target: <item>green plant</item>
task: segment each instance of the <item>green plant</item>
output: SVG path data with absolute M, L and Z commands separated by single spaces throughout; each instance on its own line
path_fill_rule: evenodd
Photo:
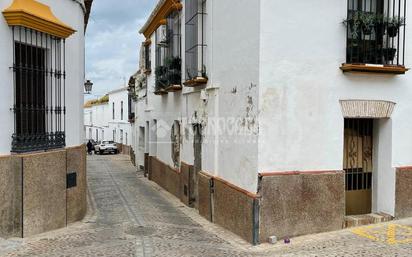
M 362 23 L 361 16 L 362 16 L 360 11 L 354 11 L 350 17 L 350 18 L 344 20 L 343 23 L 346 26 L 350 28 L 351 32 L 352 38 L 357 38 L 358 36 L 359 31 L 362 25 Z
M 392 17 L 385 17 L 385 19 L 384 20 L 388 27 L 398 27 L 398 28 L 404 25 L 405 25 L 405 18 L 396 16 Z
M 376 22 L 376 15 L 372 13 L 366 12 L 361 12 L 360 15 L 360 21 L 363 33 L 366 35 L 370 35 L 375 26 Z

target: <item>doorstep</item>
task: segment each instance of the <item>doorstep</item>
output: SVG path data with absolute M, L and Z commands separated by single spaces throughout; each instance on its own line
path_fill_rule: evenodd
M 393 220 L 393 216 L 383 213 L 370 213 L 372 214 L 359 215 L 355 215 L 345 216 L 344 223 L 344 228 L 348 228 L 366 225 L 373 224 L 375 224 L 383 222 L 387 222 Z

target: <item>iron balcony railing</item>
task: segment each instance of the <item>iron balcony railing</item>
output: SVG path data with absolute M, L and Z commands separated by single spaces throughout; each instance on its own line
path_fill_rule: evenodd
M 161 91 L 172 85 L 181 85 L 181 29 L 180 12 L 176 11 L 169 14 L 167 18 L 167 24 L 162 27 L 160 27 L 156 33 L 156 68 L 155 72 L 156 80 L 155 91 Z
M 344 22 L 347 27 L 347 51 L 346 62 L 353 64 L 375 64 L 399 66 L 404 66 L 405 60 L 405 42 L 406 0 L 348 0 L 348 5 L 347 18 Z
M 178 57 L 172 57 L 174 58 L 169 58 L 165 60 L 165 65 L 163 66 L 159 66 L 157 67 L 155 72 L 156 78 L 156 91 L 158 91 L 166 88 L 172 85 L 181 85 L 181 59 Z

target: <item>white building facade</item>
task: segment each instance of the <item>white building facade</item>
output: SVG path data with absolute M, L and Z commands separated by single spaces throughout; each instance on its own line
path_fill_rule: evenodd
M 412 160 L 410 101 L 412 94 L 410 73 L 407 68 L 412 61 L 412 53 L 408 48 L 407 40 L 412 33 L 404 20 L 412 14 L 405 1 L 383 0 L 313 1 L 309 4 L 298 1 L 279 2 L 267 0 L 257 2 L 243 1 L 186 0 L 178 1 L 160 0 L 140 32 L 145 36 L 140 72 L 147 84 L 147 91 L 134 84 L 135 95 L 138 95 L 135 106 L 135 146 L 136 162 L 148 171 L 149 177 L 177 196 L 184 202 L 197 208 L 202 215 L 236 233 L 254 244 L 272 235 L 280 237 L 334 230 L 357 224 L 358 220 L 351 215 L 366 215 L 366 220 L 379 216 L 381 220 L 412 216 L 412 202 L 407 196 L 412 190 L 406 181 L 410 181 Z
M 2 119 L 0 127 L 0 169 L 5 182 L 0 187 L 2 197 L 0 235 L 5 237 L 12 236 L 23 237 L 62 227 L 72 222 L 82 219 L 87 209 L 85 180 L 86 174 L 85 157 L 83 141 L 83 96 L 85 76 L 84 36 L 92 1 L 10 0 L 0 0 L 2 15 L 0 22 L 0 76 L 3 80 L 1 91 L 0 115 Z M 23 186 L 7 187 L 7 185 L 19 185 L 19 180 Z M 47 217 L 41 213 L 49 212 Z M 39 178 L 42 183 L 35 183 Z
M 84 119 L 85 140 L 92 139 L 96 141 L 108 140 L 112 140 L 118 143 L 129 147 L 133 143 L 133 138 L 131 132 L 131 124 L 129 121 L 129 107 L 128 92 L 126 86 L 112 91 L 100 99 L 96 100 L 92 100 L 85 104 Z

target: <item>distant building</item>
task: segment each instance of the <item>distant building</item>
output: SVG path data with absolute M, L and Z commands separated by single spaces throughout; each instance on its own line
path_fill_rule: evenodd
M 0 0 L 0 9 L 2 13 L 0 20 L 0 76 L 2 80 L 0 99 L 0 175 L 3 183 L 0 183 L 0 237 L 24 237 L 63 227 L 68 224 L 82 219 L 86 212 L 86 161 L 83 131 L 82 109 L 85 75 L 84 59 L 85 45 L 85 31 L 92 1 L 70 0 Z
M 84 114 L 84 118 L 85 140 L 92 139 L 96 141 L 108 140 L 112 140 L 124 146 L 130 146 L 133 140 L 131 132 L 131 125 L 129 121 L 129 107 L 128 92 L 126 86 L 109 92 L 103 97 L 97 100 L 90 100 L 85 105 Z M 128 148 L 123 149 L 128 153 Z
M 412 63 L 412 51 L 408 48 L 411 31 L 403 19 L 412 16 L 411 8 L 406 9 L 406 0 L 320 1 L 284 1 L 262 0 L 258 1 L 232 0 L 160 0 L 141 30 L 146 39 L 143 43 L 139 72 L 133 77 L 141 77 L 129 91 L 135 90 L 135 152 L 137 164 L 145 167 L 150 178 L 191 206 L 198 208 L 200 214 L 254 243 L 262 242 L 274 234 L 279 238 L 339 229 L 343 227 L 386 219 L 412 216 L 411 186 L 412 144 L 412 103 L 411 74 L 406 67 Z M 138 81 L 147 81 L 147 86 L 140 88 Z

